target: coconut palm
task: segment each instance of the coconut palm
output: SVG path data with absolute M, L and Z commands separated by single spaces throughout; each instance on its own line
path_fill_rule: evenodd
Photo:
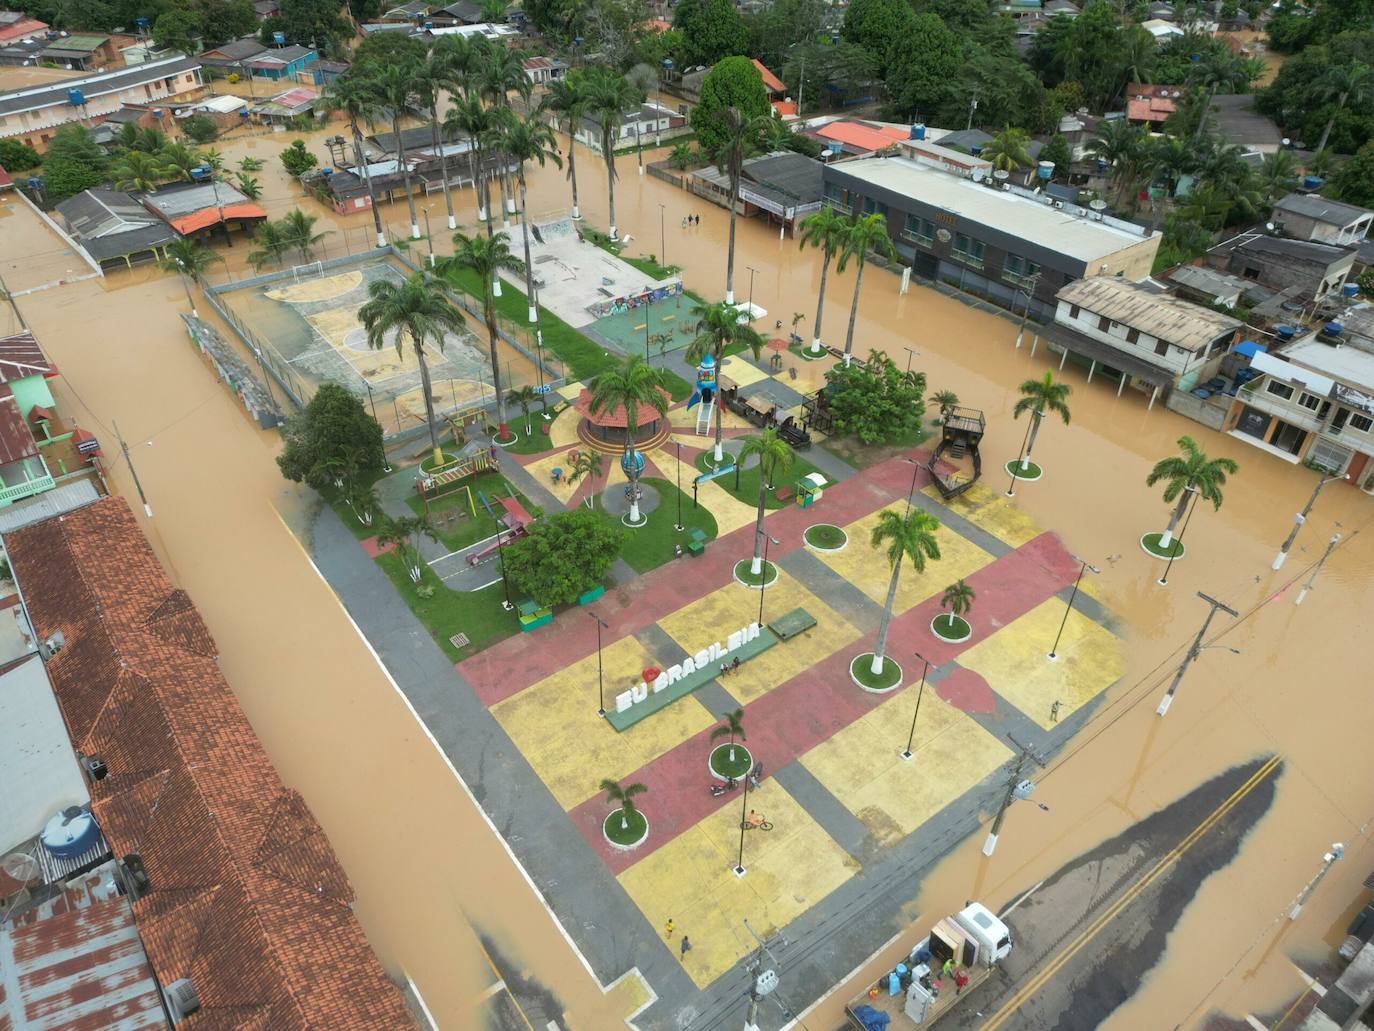
M 961 578 L 954 584 L 948 586 L 943 593 L 941 599 L 941 608 L 949 610 L 949 614 L 946 618 L 946 630 L 953 630 L 953 621 L 955 617 L 964 618 L 971 609 L 976 597 L 975 591 Z
M 381 247 L 387 245 L 370 171 L 363 154 L 363 140 L 360 123 L 372 124 L 380 110 L 375 94 L 362 69 L 355 67 L 325 87 L 319 107 L 326 113 L 337 111 L 345 115 L 348 122 L 353 143 L 355 172 L 361 177 L 367 192 L 374 223 L 377 245 Z M 246 167 L 247 159 L 242 164 L 246 171 L 254 170 Z
M 1281 149 L 1270 155 L 1266 156 L 1258 174 L 1258 181 L 1266 202 L 1271 203 L 1275 200 L 1290 193 L 1298 182 L 1298 167 L 1292 151 L 1287 149 Z
M 504 47 L 487 48 L 474 62 L 471 74 L 473 83 L 480 94 L 492 107 L 510 112 L 509 98 L 514 91 L 525 101 L 529 99 L 532 85 L 517 52 Z M 498 172 L 502 203 L 503 228 L 509 230 L 509 217 L 514 211 L 514 196 L 508 185 L 508 177 L 504 167 Z
M 181 179 L 188 181 L 192 181 L 192 171 L 204 164 L 202 157 L 183 143 L 169 143 L 158 152 L 157 157 L 163 167 L 165 178 Z
M 697 153 L 690 143 L 681 143 L 673 145 L 669 155 L 668 161 L 671 166 L 680 170 L 684 170 L 690 167 L 697 159 Z
M 941 557 L 938 543 L 934 535 L 940 524 L 933 516 L 918 508 L 911 507 L 903 516 L 892 510 L 882 511 L 870 537 L 870 546 L 875 550 L 886 546 L 887 557 L 892 569 L 891 577 L 870 670 L 873 676 L 880 676 L 884 668 L 884 655 L 895 602 L 900 573 L 904 560 L 909 560 L 919 574 L 924 572 L 927 559 L 937 560 Z
M 1187 84 L 1205 90 L 1198 125 L 1194 133 L 1200 137 L 1206 129 L 1211 104 L 1217 92 L 1224 90 L 1228 92 L 1243 88 L 1249 81 L 1251 70 L 1227 50 L 1204 55 L 1192 65 L 1186 78 Z
M 634 783 L 624 786 L 611 779 L 603 779 L 599 788 L 607 793 L 607 801 L 618 806 L 621 817 L 621 831 L 627 831 L 629 827 L 629 818 L 638 812 L 638 808 L 633 799 L 648 790 L 647 786 L 642 783 Z
M 759 460 L 759 482 L 754 550 L 751 565 L 751 575 L 760 576 L 763 571 L 764 520 L 768 488 L 778 477 L 786 473 L 793 463 L 794 452 L 791 446 L 779 436 L 775 427 L 768 427 L 763 429 L 759 435 L 746 438 L 743 442 L 737 462 L 742 466 L 746 459 L 756 456 Z
M 995 169 L 1011 172 L 1020 167 L 1029 167 L 1034 163 L 1029 151 L 1030 135 L 1022 128 L 1007 126 L 991 140 L 984 145 L 979 155 L 981 159 L 991 161 Z
M 525 167 L 532 160 L 542 167 L 549 160 L 561 169 L 562 161 L 558 153 L 554 131 L 548 124 L 534 117 L 524 118 L 514 117 L 502 133 L 502 150 L 515 165 L 515 177 L 519 195 L 519 205 L 524 251 L 528 320 L 532 325 L 538 318 L 532 268 L 531 245 L 531 230 L 527 207 Z
M 441 94 L 456 92 L 456 80 L 460 66 L 469 52 L 463 36 L 446 36 L 440 38 L 424 55 L 414 73 L 414 84 L 418 101 L 428 114 L 432 146 L 439 155 L 442 187 L 446 208 L 449 231 L 453 231 L 457 226 L 447 168 L 447 150 L 441 140 L 438 107 Z
M 506 396 L 506 404 L 518 406 L 521 410 L 526 422 L 526 432 L 527 436 L 533 433 L 530 418 L 530 412 L 533 405 L 538 402 L 539 396 L 531 385 L 526 384 L 519 387 L 508 390 Z
M 207 247 L 192 239 L 182 237 L 164 248 L 164 258 L 158 263 L 164 271 L 177 273 L 186 292 L 192 315 L 198 317 L 198 312 L 189 287 L 189 281 L 203 288 L 211 264 L 224 260 Z
M 940 421 L 944 422 L 948 420 L 960 403 L 960 399 L 957 394 L 949 390 L 943 390 L 932 394 L 927 403 L 938 408 Z
M 608 184 L 608 219 L 610 240 L 618 240 L 615 212 L 615 189 L 616 173 L 615 148 L 624 111 L 637 107 L 643 98 L 635 86 L 613 70 L 603 66 L 595 66 L 588 74 L 589 111 L 594 115 L 600 130 L 600 143 L 607 168 Z
M 567 477 L 569 487 L 575 487 L 582 479 L 586 478 L 593 482 L 601 476 L 604 457 L 602 453 L 590 448 L 578 450 L 576 457 L 572 459 Z M 595 491 L 591 490 L 584 501 L 589 508 L 594 508 Z
M 1238 473 L 1238 464 L 1230 458 L 1209 458 L 1191 437 L 1184 435 L 1177 442 L 1182 454 L 1161 460 L 1153 468 L 1146 480 L 1147 486 L 1152 486 L 1161 481 L 1166 481 L 1163 499 L 1168 503 L 1179 499 L 1159 543 L 1159 549 L 1167 551 L 1173 540 L 1173 532 L 1187 505 L 1190 493 L 1195 492 L 1214 505 L 1214 510 L 1219 510 L 1223 500 L 1222 488 L 1228 476 Z
M 1047 371 L 1042 378 L 1025 380 L 1019 387 L 1020 397 L 1013 409 L 1013 417 L 1017 418 L 1025 412 L 1031 412 L 1032 420 L 1027 447 L 1021 461 L 1021 468 L 1023 472 L 1029 468 L 1031 453 L 1033 449 L 1041 420 L 1047 412 L 1058 413 L 1065 425 L 1069 424 L 1071 416 L 1066 400 L 1073 390 L 1069 385 L 1055 381 L 1053 371 Z
M 708 740 L 713 742 L 719 738 L 728 737 L 730 749 L 727 762 L 734 764 L 736 757 L 734 746 L 736 738 L 743 741 L 748 739 L 742 722 L 744 714 L 742 707 L 724 714 L 722 718 L 725 722 L 721 725 L 714 728 Z
M 842 273 L 852 257 L 857 263 L 855 285 L 848 325 L 844 353 L 844 362 L 847 367 L 851 358 L 858 306 L 864 267 L 870 251 L 888 261 L 896 260 L 896 251 L 888 232 L 886 219 L 883 214 L 875 213 L 856 218 L 851 225 L 837 264 L 837 271 Z
M 384 547 L 394 544 L 395 550 L 412 582 L 418 584 L 423 574 L 422 557 L 420 551 L 420 537 L 425 536 L 437 542 L 438 538 L 427 516 L 417 515 L 395 518 L 388 521 L 377 536 L 377 543 Z M 374 286 L 379 284 L 394 285 L 386 281 L 378 281 Z
M 365 80 L 372 95 L 374 104 L 388 112 L 398 160 L 402 171 L 403 183 L 410 219 L 412 239 L 420 239 L 420 233 L 411 182 L 410 167 L 406 157 L 402 134 L 401 121 L 414 108 L 417 98 L 415 83 L 418 67 L 414 62 L 399 61 L 378 66 L 369 66 L 365 71 Z
M 819 210 L 803 219 L 800 226 L 799 245 L 803 250 L 810 245 L 822 251 L 822 265 L 811 351 L 818 354 L 821 350 L 822 318 L 828 272 L 832 259 L 844 246 L 852 223 L 829 204 L 824 204 Z
M 465 322 L 462 314 L 450 303 L 440 280 L 427 272 L 416 272 L 400 284 L 388 279 L 379 279 L 368 285 L 369 300 L 358 309 L 358 320 L 366 330 L 369 348 L 379 349 L 386 345 L 389 333 L 399 354 L 403 354 L 404 344 L 409 338 L 419 368 L 435 467 L 442 463 L 425 349 L 427 344 L 433 344 L 443 351 L 447 334 L 461 329 Z
M 666 416 L 670 399 L 666 384 L 666 372 L 651 365 L 640 354 L 630 354 L 619 363 L 600 373 L 591 383 L 590 412 L 613 412 L 623 407 L 626 424 L 626 438 L 622 466 L 633 488 L 638 482 L 644 458 L 637 452 L 635 445 L 639 414 L 642 407 L 652 408 L 661 418 Z M 632 489 L 629 521 L 634 524 L 640 523 L 638 491 Z
M 1085 148 L 1089 155 L 1106 163 L 1110 169 L 1110 179 L 1115 184 L 1117 207 L 1123 205 L 1139 176 L 1142 163 L 1148 152 L 1145 128 L 1129 124 L 1125 119 L 1102 120 Z
M 713 155 L 713 159 L 719 170 L 727 175 L 729 184 L 729 231 L 728 235 L 725 300 L 727 304 L 734 304 L 733 284 L 738 197 L 743 163 L 762 149 L 762 137 L 771 116 L 746 117 L 736 107 L 728 107 L 720 114 L 725 134 L 722 143 Z
M 547 86 L 540 105 L 542 110 L 552 112 L 561 121 L 568 136 L 568 170 L 567 175 L 571 185 L 572 201 L 572 218 L 580 221 L 575 164 L 575 135 L 590 102 L 590 98 L 585 77 L 581 69 L 573 69 L 561 79 L 550 82 Z
M 497 293 L 495 285 L 502 270 L 518 274 L 523 272 L 523 263 L 510 252 L 508 236 L 503 232 L 484 237 L 480 235 L 469 237 L 459 231 L 453 238 L 456 253 L 450 258 L 441 259 L 439 266 L 442 273 L 450 275 L 462 270 L 469 270 L 476 274 L 482 285 L 483 317 L 488 329 L 494 393 L 496 401 L 499 440 L 508 441 L 511 436 L 506 420 L 501 390 L 500 363 L 498 348 L 498 324 L 494 304 Z
M 115 189 L 146 193 L 153 193 L 160 184 L 181 173 L 169 171 L 165 162 L 153 155 L 136 150 L 128 150 L 110 171 Z
M 1182 177 L 1197 170 L 1198 150 L 1193 141 L 1165 134 L 1148 146 L 1148 155 L 1145 160 L 1155 181 L 1167 186 L 1168 193 L 1172 195 Z
M 1361 108 L 1374 100 L 1374 68 L 1360 62 L 1330 68 L 1319 82 L 1316 91 L 1318 97 L 1323 100 L 1334 100 L 1336 105 L 1325 125 L 1316 151 L 1318 155 L 1324 151 L 1337 118 L 1350 102 Z
M 697 335 L 686 347 L 685 360 L 692 365 L 699 365 L 708 354 L 713 356 L 718 376 L 723 363 L 725 350 L 732 345 L 741 344 L 749 348 L 756 361 L 764 345 L 764 339 L 747 321 L 743 321 L 738 308 L 724 302 L 713 304 L 699 302 L 693 306 L 691 314 L 697 323 Z M 718 466 L 723 460 L 723 435 L 722 406 L 717 402 L 714 459 Z
M 252 241 L 257 249 L 249 252 L 246 258 L 255 269 L 259 269 L 270 261 L 281 262 L 286 252 L 293 246 L 283 233 L 279 222 L 269 220 L 261 223 L 256 228 Z
M 479 96 L 470 95 L 453 98 L 444 121 L 445 131 L 452 134 L 461 133 L 469 139 L 469 164 L 479 225 L 486 222 L 489 237 L 494 231 L 487 217 L 489 193 L 487 181 L 483 167 L 485 151 L 483 144 L 489 139 L 497 123 L 495 112 L 485 106 Z
M 303 264 L 313 261 L 315 248 L 329 232 L 314 234 L 313 229 L 319 217 L 312 215 L 308 215 L 299 209 L 293 209 L 279 222 L 290 247 L 300 251 Z

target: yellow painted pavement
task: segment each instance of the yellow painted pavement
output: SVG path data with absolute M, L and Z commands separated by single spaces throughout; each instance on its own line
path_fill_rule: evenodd
M 602 778 L 620 779 L 714 723 L 712 715 L 690 695 L 620 734 L 596 713 L 597 657 L 595 653 L 492 707 L 491 711 L 564 809 L 569 809 L 595 794 Z M 615 695 L 639 682 L 642 669 L 656 661 L 635 638 L 627 636 L 603 647 L 606 706 L 611 709 Z
M 907 742 L 919 684 L 919 670 L 910 659 L 905 673 L 908 684 L 894 697 L 802 756 L 803 765 L 861 820 L 879 842 L 890 844 L 909 834 L 995 770 L 1011 754 L 1009 749 L 958 708 L 943 701 L 929 684 L 924 692 L 913 746 L 914 758 L 906 762 L 898 755 Z
M 569 502 L 581 483 L 574 485 L 569 484 L 567 476 L 571 466 L 568 455 L 565 451 L 552 454 L 524 466 L 524 470 L 565 505 Z M 556 484 L 553 479 L 552 470 L 556 467 L 562 469 L 564 474 Z
M 1071 612 L 1057 651 L 1059 661 L 1049 662 L 1046 655 L 1064 616 L 1065 602 L 1052 597 L 997 632 L 964 652 L 958 660 L 960 665 L 981 674 L 993 689 L 1043 727 L 1051 727 L 1050 712 L 1055 699 L 1060 700 L 1059 720 L 1063 720 L 1117 681 L 1125 670 L 1120 641 L 1107 630 L 1078 611 Z
M 798 607 L 806 609 L 819 623 L 816 627 L 802 635 L 776 645 L 743 664 L 722 683 L 732 696 L 747 705 L 857 639 L 861 632 L 840 617 L 837 613 L 780 568 L 778 581 L 767 588 L 765 620 L 782 615 Z M 722 640 L 731 631 L 757 620 L 759 593 L 732 582 L 658 621 L 658 625 L 688 652 L 694 652 L 717 637 Z
M 575 381 L 566 383 L 559 387 L 555 388 L 555 392 L 562 397 L 566 399 L 575 401 L 580 395 L 581 391 L 587 385 L 581 381 Z
M 742 922 L 746 917 L 755 932 L 764 936 L 788 924 L 849 878 L 857 865 L 772 777 L 750 794 L 749 804 L 774 824 L 774 831 L 746 831 L 744 854 L 746 876 L 739 878 L 732 872 L 738 857 L 740 804 L 728 804 L 624 871 L 617 879 L 660 935 L 670 918 L 677 930 L 669 945 L 675 955 L 681 934 L 691 937 L 693 947 L 683 959 L 684 968 L 699 988 L 707 986 L 757 946 Z M 652 798 L 644 795 L 642 802 L 653 834 Z
M 718 536 L 723 536 L 753 521 L 756 515 L 756 509 L 737 500 L 715 482 L 709 481 L 699 485 L 697 495 L 699 503 L 711 512 L 717 523 Z M 676 483 L 678 462 L 675 448 L 660 447 L 653 450 L 646 455 L 662 473 L 663 477 L 670 482 Z M 701 471 L 684 459 L 680 471 L 683 492 L 690 498 L 692 481 Z
M 984 483 L 978 483 L 961 496 L 945 501 L 933 484 L 922 489 L 925 494 L 1013 547 L 1019 547 L 1044 532 L 1032 518 L 1014 505 L 1003 492 Z
M 927 560 L 925 574 L 918 573 L 908 560 L 904 565 L 899 580 L 895 609 L 898 613 L 906 611 L 932 595 L 941 594 L 946 586 L 968 576 L 993 560 L 993 556 L 948 527 L 942 526 L 935 534 L 942 554 L 939 560 Z M 849 545 L 842 551 L 835 553 L 817 553 L 817 557 L 842 577 L 861 589 L 878 604 L 885 604 L 891 573 L 886 556 L 886 547 L 876 551 L 869 546 L 872 531 L 879 521 L 879 512 L 873 512 L 841 528 L 849 535 Z M 901 502 L 895 508 L 901 512 Z
M 770 378 L 768 374 L 760 370 L 754 365 L 737 355 L 730 355 L 723 360 L 722 374 L 734 382 L 738 387 L 742 388 Z
M 577 430 L 582 417 L 574 408 L 570 407 L 563 410 L 554 420 L 550 428 L 549 440 L 553 447 L 562 447 L 577 444 L 578 440 Z

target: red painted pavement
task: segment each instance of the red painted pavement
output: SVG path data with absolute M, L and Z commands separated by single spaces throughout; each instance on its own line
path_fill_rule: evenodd
M 996 709 L 996 696 L 987 682 L 981 675 L 972 670 L 960 667 L 953 670 L 936 685 L 937 693 L 941 699 L 967 713 L 992 714 Z
M 394 550 L 396 546 L 394 542 L 385 545 L 379 544 L 377 536 L 360 539 L 360 544 L 365 552 L 374 559 L 381 555 L 386 554 Z

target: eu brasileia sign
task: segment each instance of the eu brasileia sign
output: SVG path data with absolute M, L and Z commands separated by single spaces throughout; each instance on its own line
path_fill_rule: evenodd
M 659 673 L 651 682 L 642 681 L 631 689 L 616 695 L 615 706 L 617 712 L 625 712 L 648 699 L 651 694 L 656 694 L 685 679 L 706 670 L 717 670 L 720 660 L 748 643 L 758 639 L 762 628 L 759 623 L 752 623 L 747 626 L 729 634 L 724 643 L 717 641 L 693 655 Z

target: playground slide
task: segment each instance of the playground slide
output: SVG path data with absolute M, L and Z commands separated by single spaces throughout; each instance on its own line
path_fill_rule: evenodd
M 972 461 L 973 475 L 966 480 L 944 479 L 935 469 L 945 451 L 957 442 L 952 439 L 943 439 L 932 454 L 927 466 L 933 482 L 942 496 L 946 500 L 956 497 L 967 491 L 981 477 L 981 457 L 976 442 L 968 442 L 966 446 Z
M 510 529 L 501 529 L 491 543 L 478 552 L 472 553 L 467 556 L 467 561 L 470 566 L 477 565 L 497 552 L 502 547 L 525 535 L 524 525 L 520 525 Z

